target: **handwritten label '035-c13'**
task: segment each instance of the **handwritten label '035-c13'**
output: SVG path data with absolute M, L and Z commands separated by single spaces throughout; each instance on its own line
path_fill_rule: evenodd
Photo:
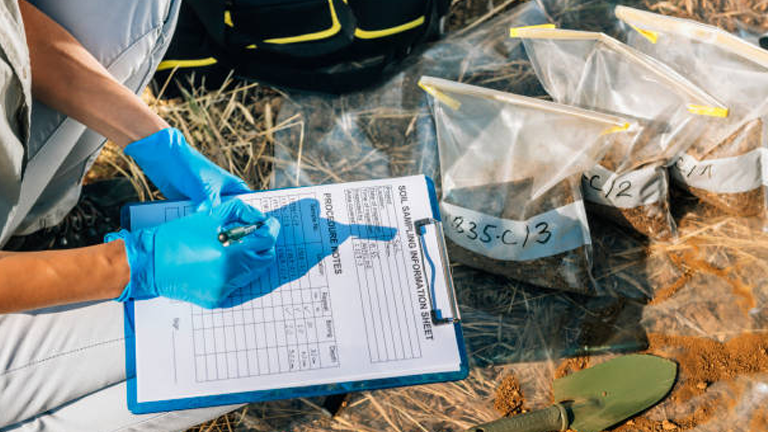
M 445 202 L 441 202 L 441 209 L 446 235 L 456 244 L 474 252 L 494 259 L 508 261 L 524 261 L 559 254 L 591 243 L 583 201 L 579 200 L 575 202 L 535 216 L 523 221 L 503 219 Z
M 668 181 L 664 167 L 652 166 L 627 172 L 619 175 L 601 166 L 597 165 L 582 177 L 582 182 L 585 199 L 594 203 L 621 208 L 633 208 L 658 202 L 665 193 L 668 187 Z

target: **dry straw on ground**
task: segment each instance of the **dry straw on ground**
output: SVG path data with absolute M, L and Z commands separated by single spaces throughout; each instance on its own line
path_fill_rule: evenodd
M 624 234 L 613 226 L 594 225 L 595 279 L 617 296 L 591 298 L 534 288 L 459 266 L 453 266 L 464 322 L 463 326 L 473 368 L 469 378 L 463 381 L 352 394 L 338 417 L 328 418 L 321 410 L 322 398 L 300 399 L 253 404 L 192 429 L 196 432 L 219 431 L 456 431 L 498 417 L 492 405 L 496 389 L 505 375 L 513 373 L 527 409 L 543 406 L 551 401 L 551 382 L 563 357 L 643 349 L 648 334 L 706 337 L 722 342 L 750 332 L 768 332 L 768 235 L 750 220 L 721 215 L 711 208 L 696 205 L 688 212 L 689 198 L 675 199 L 681 239 L 678 243 L 654 243 Z M 329 164 L 327 160 L 300 157 L 309 138 L 297 133 L 294 147 L 281 149 L 291 158 L 275 158 L 276 134 L 296 128 L 304 120 L 299 116 L 282 116 L 286 120 L 275 122 L 286 95 L 254 83 L 234 85 L 207 91 L 197 89 L 180 100 L 167 102 L 148 97 L 149 103 L 172 125 L 182 130 L 190 142 L 222 166 L 245 178 L 253 188 L 269 188 L 273 170 L 293 170 L 295 166 L 285 165 L 287 159 L 301 160 L 304 169 L 319 181 L 344 180 L 365 173 L 367 160 L 353 148 L 346 166 Z M 709 425 L 715 430 L 745 431 L 765 417 L 764 406 L 749 401 L 760 400 L 759 388 L 768 388 L 767 376 L 743 374 L 722 382 L 709 383 L 701 392 L 730 391 L 736 403 L 722 408 Z M 695 18 L 736 29 L 735 19 L 753 26 L 765 27 L 768 2 L 676 0 L 647 5 L 654 11 Z M 542 1 L 552 18 L 571 27 L 605 30 L 610 4 L 596 0 Z M 89 175 L 90 180 L 121 175 L 130 178 L 143 200 L 158 198 L 138 169 L 114 147 L 108 145 Z M 485 70 L 464 71 L 474 84 L 502 87 L 532 76 L 524 63 L 503 65 L 489 64 Z M 454 0 L 451 28 L 471 28 L 479 17 L 484 20 L 513 2 Z M 645 414 L 659 424 L 673 424 L 680 407 L 664 405 Z M 398 113 L 371 113 L 370 125 L 390 121 L 409 123 L 416 120 Z M 383 151 L 395 151 L 384 144 L 378 144 Z

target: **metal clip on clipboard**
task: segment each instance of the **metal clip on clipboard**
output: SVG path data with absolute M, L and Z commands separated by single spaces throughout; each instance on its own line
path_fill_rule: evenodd
M 425 277 L 424 276 L 431 308 L 431 317 L 433 324 L 437 325 L 446 324 L 452 324 L 460 322 L 460 315 L 456 299 L 456 295 L 447 252 L 442 225 L 441 221 L 431 218 L 419 219 L 414 223 L 421 252 L 421 261 Z M 435 232 L 438 248 L 438 254 L 443 270 L 443 275 L 445 282 L 445 287 L 447 292 L 451 316 L 447 317 L 443 316 L 441 309 L 438 306 L 435 296 L 435 285 L 432 281 L 436 280 L 436 270 L 423 239 L 428 225 L 435 225 Z M 427 264 L 425 261 L 425 256 L 429 263 L 429 267 L 431 271 L 431 278 L 426 275 Z

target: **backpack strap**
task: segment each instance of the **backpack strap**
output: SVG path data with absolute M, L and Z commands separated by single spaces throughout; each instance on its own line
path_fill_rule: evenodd
M 156 86 L 162 86 L 174 70 L 174 78 L 179 84 L 186 85 L 195 73 L 196 84 L 204 78 L 207 87 L 211 88 L 221 85 L 232 69 L 238 79 L 263 81 L 268 84 L 290 89 L 325 92 L 337 94 L 361 89 L 381 79 L 390 66 L 408 55 L 415 46 L 440 37 L 441 21 L 451 0 L 425 0 L 423 12 L 427 20 L 414 31 L 393 36 L 386 44 L 376 47 L 367 45 L 365 41 L 358 41 L 347 49 L 314 57 L 310 51 L 305 59 L 295 51 L 290 54 L 270 50 L 250 49 L 228 43 L 223 12 L 232 5 L 232 0 L 185 0 L 182 9 L 178 29 L 155 80 Z M 179 96 L 177 85 L 171 85 L 166 88 L 166 96 Z M 295 48 L 309 50 L 317 45 L 313 44 Z

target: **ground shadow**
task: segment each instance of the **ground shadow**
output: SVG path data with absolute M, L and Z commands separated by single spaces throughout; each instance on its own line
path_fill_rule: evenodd
M 621 229 L 603 220 L 597 219 L 591 222 L 595 266 L 594 275 L 601 288 L 602 295 L 594 297 L 536 287 L 528 284 L 461 266 L 454 267 L 454 280 L 461 310 L 465 339 L 472 363 L 478 366 L 485 366 L 544 361 L 577 356 L 640 351 L 648 346 L 647 334 L 641 324 L 642 313 L 652 289 L 648 280 L 646 259 L 644 249 L 648 242 L 644 238 L 628 235 Z M 627 281 L 628 277 L 633 279 L 632 284 Z

